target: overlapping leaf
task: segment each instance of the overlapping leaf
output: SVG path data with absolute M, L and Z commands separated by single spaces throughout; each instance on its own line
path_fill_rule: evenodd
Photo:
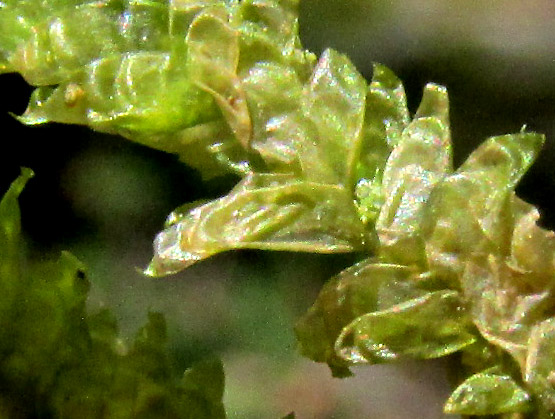
M 374 223 L 385 200 L 385 196 L 382 187 L 382 179 L 386 161 L 392 149 L 399 140 L 401 134 L 410 121 L 404 88 L 399 79 L 386 67 L 375 64 L 372 80 L 367 90 L 365 116 L 363 128 L 363 138 L 359 150 L 355 169 L 357 182 L 355 187 L 356 203 L 363 223 Z
M 453 175 L 448 177 L 435 188 L 431 196 L 423 226 L 428 260 L 433 269 L 450 272 L 459 277 L 464 267 L 464 263 L 469 254 L 486 254 L 490 253 L 508 255 L 514 223 L 513 218 L 519 215 L 519 203 L 513 204 L 515 186 L 537 155 L 543 143 L 543 136 L 532 133 L 522 133 L 491 138 L 471 154 L 467 160 Z
M 274 65 L 262 64 L 253 68 L 244 82 L 252 111 L 255 133 L 252 148 L 260 153 L 270 169 L 281 172 L 293 172 L 305 179 L 321 183 L 340 184 L 350 187 L 354 178 L 354 167 L 357 161 L 361 140 L 364 115 L 366 83 L 346 57 L 332 50 L 326 50 L 319 60 L 309 81 L 304 85 L 293 70 Z
M 412 280 L 415 271 L 405 266 L 380 264 L 371 259 L 362 262 L 342 272 L 325 285 L 315 303 L 308 312 L 298 323 L 296 327 L 296 332 L 303 355 L 319 362 L 327 362 L 335 376 L 342 376 L 349 375 L 348 367 L 349 363 L 342 355 L 337 353 L 335 349 L 337 339 L 344 327 L 360 316 L 370 312 L 385 310 L 404 301 L 422 296 L 425 291 L 417 287 L 416 282 Z
M 415 269 L 406 266 L 380 263 L 372 258 L 349 268 L 327 283 L 313 306 L 297 325 L 296 330 L 303 354 L 319 362 L 327 362 L 335 376 L 349 375 L 347 366 L 362 363 L 390 362 L 408 356 L 427 358 L 439 357 L 468 345 L 475 341 L 456 292 L 432 290 L 443 288 L 436 278 L 421 274 Z M 442 324 L 429 327 L 431 319 Z
M 408 357 L 425 359 L 441 357 L 457 351 L 473 343 L 475 339 L 470 330 L 470 323 L 461 307 L 461 299 L 456 291 L 434 291 L 414 299 L 405 301 L 390 308 L 365 314 L 357 318 L 343 329 L 335 344 L 335 351 L 345 359 L 353 363 L 364 362 L 376 363 L 393 361 Z
M 509 376 L 497 374 L 492 371 L 488 370 L 483 372 L 473 375 L 463 382 L 453 393 L 445 405 L 445 412 L 449 414 L 476 415 L 494 415 L 506 413 L 513 413 L 526 412 L 530 410 L 531 397 Z
M 382 247 L 382 254 L 389 253 L 387 259 L 405 264 L 422 263 L 423 253 L 423 245 L 420 235 L 420 227 L 422 223 L 422 212 L 435 185 L 448 173 L 452 170 L 447 91 L 443 87 L 435 85 L 427 85 L 420 106 L 414 119 L 403 131 L 397 141 L 385 165 L 382 182 L 383 194 L 387 198 L 382 206 L 376 223 L 376 227 Z
M 193 165 L 207 177 L 218 175 L 231 170 L 243 175 L 250 173 L 253 154 L 250 149 L 252 125 L 242 82 L 253 66 L 260 62 L 277 63 L 296 72 L 304 84 L 312 71 L 314 56 L 300 48 L 297 32 L 296 1 L 255 0 L 242 2 L 214 1 L 195 2 L 169 1 L 150 1 L 52 2 L 48 6 L 39 0 L 22 2 L 4 2 L 0 11 L 0 21 L 4 28 L 0 51 L 4 58 L 2 72 L 18 71 L 32 84 L 41 86 L 34 93 L 27 110 L 20 120 L 27 124 L 39 124 L 51 121 L 87 125 L 99 131 L 118 134 L 151 147 L 178 154 L 182 160 Z
M 192 23 L 187 33 L 188 73 L 198 86 L 211 94 L 231 128 L 239 142 L 244 148 L 248 148 L 251 138 L 251 124 L 245 96 L 237 70 L 240 52 L 239 47 L 239 32 L 231 24 L 228 10 L 224 7 L 214 7 L 205 9 L 198 14 Z
M 447 92 L 443 87 L 429 84 L 414 118 L 410 119 L 402 84 L 389 70 L 377 64 L 369 87 L 346 57 L 330 49 L 317 60 L 299 45 L 295 0 L 193 1 L 54 2 L 9 0 L 1 3 L 0 71 L 18 71 L 38 87 L 22 120 L 29 125 L 51 121 L 85 124 L 177 155 L 209 177 L 235 170 L 244 180 L 224 198 L 196 207 L 185 206 L 171 215 L 165 230 L 157 238 L 154 258 L 147 272 L 153 275 L 172 273 L 221 251 L 244 248 L 330 252 L 365 251 L 374 256 L 332 278 L 296 329 L 303 354 L 330 365 L 335 375 L 347 375 L 350 364 L 384 362 L 407 357 L 428 358 L 463 351 L 464 373 L 472 375 L 456 389 L 445 408 L 450 413 L 494 415 L 530 411 L 538 418 L 549 418 L 555 411 L 554 377 L 555 235 L 537 226 L 538 211 L 515 196 L 514 187 L 536 157 L 544 138 L 527 132 L 488 139 L 457 171 L 452 171 Z
M 338 185 L 323 184 L 301 180 L 289 175 L 252 174 L 248 176 L 226 196 L 183 213 L 170 215 L 171 223 L 156 239 L 154 258 L 146 273 L 157 276 L 175 272 L 219 252 L 232 249 L 247 248 L 299 251 L 308 251 L 328 253 L 361 250 L 367 245 L 367 236 L 358 218 L 348 190 Z

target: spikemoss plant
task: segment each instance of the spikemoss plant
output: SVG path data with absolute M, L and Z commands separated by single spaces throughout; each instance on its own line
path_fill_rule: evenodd
M 328 49 L 318 58 L 301 48 L 297 32 L 297 0 L 215 0 L 25 1 L 5 0 L 1 3 L 0 66 L 4 72 L 19 72 L 36 88 L 21 121 L 30 125 L 54 122 L 81 124 L 175 154 L 208 178 L 232 171 L 243 178 L 229 194 L 209 203 L 184 205 L 169 216 L 165 227 L 155 240 L 155 256 L 145 272 L 155 277 L 173 273 L 222 251 L 247 248 L 328 253 L 358 252 L 361 261 L 329 281 L 308 313 L 297 324 L 296 331 L 302 353 L 315 361 L 327 362 L 335 376 L 347 376 L 351 365 L 451 356 L 455 389 L 444 408 L 450 414 L 546 418 L 555 416 L 555 237 L 537 225 L 538 210 L 516 197 L 513 190 L 542 147 L 544 136 L 523 130 L 519 133 L 487 139 L 457 170 L 452 164 L 447 91 L 443 86 L 427 85 L 415 116 L 409 114 L 402 84 L 385 66 L 375 65 L 373 78 L 368 84 L 345 55 Z

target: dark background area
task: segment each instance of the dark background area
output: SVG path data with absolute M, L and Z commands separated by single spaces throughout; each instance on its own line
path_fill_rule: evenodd
M 22 220 L 31 253 L 36 257 L 51 257 L 68 248 L 89 266 L 92 289 L 89 308 L 110 306 L 117 312 L 123 333 L 129 335 L 144 321 L 148 308 L 163 311 L 168 319 L 172 349 L 181 368 L 211 352 L 224 357 L 228 379 L 228 405 L 230 417 L 244 418 L 275 417 L 297 406 L 301 418 L 403 417 L 404 400 L 388 404 L 375 395 L 390 388 L 398 399 L 403 387 L 414 399 L 426 394 L 432 402 L 420 402 L 420 417 L 441 417 L 442 380 L 435 384 L 430 371 L 413 364 L 404 369 L 373 369 L 373 375 L 360 374 L 359 381 L 329 382 L 326 367 L 305 363 L 296 355 L 291 327 L 297 317 L 309 307 L 323 281 L 352 262 L 353 256 L 330 256 L 244 251 L 219 255 L 174 277 L 157 281 L 143 278 L 135 271 L 148 263 L 152 250 L 152 240 L 171 211 L 185 202 L 224 195 L 237 181 L 233 176 L 202 183 L 197 173 L 178 162 L 176 157 L 149 149 L 120 138 L 94 133 L 86 128 L 53 124 L 27 128 L 7 113 L 23 114 L 32 89 L 17 75 L 0 75 L 0 117 L 2 147 L 0 169 L 0 190 L 5 191 L 22 166 L 33 168 L 35 176 L 21 196 Z M 373 61 L 387 65 L 403 80 L 412 112 L 417 108 L 424 85 L 431 81 L 447 86 L 450 96 L 452 132 L 456 164 L 460 164 L 469 152 L 489 136 L 518 132 L 525 123 L 528 130 L 546 133 L 547 140 L 542 154 L 516 190 L 520 197 L 540 207 L 542 225 L 555 229 L 555 4 L 547 0 L 488 2 L 417 0 L 408 3 L 394 0 L 356 1 L 311 0 L 302 2 L 300 28 L 304 46 L 317 53 L 330 46 L 348 55 L 367 79 L 371 79 Z M 376 386 L 372 407 L 355 405 L 370 396 L 361 396 L 360 387 Z

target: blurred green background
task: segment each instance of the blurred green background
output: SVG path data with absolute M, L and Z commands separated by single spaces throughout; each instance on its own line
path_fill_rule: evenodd
M 194 361 L 213 354 L 223 358 L 227 376 L 226 405 L 230 418 L 276 418 L 295 410 L 299 418 L 442 418 L 441 406 L 449 391 L 440 362 L 358 368 L 354 379 L 332 380 L 327 367 L 302 359 L 296 351 L 292 325 L 311 304 L 324 281 L 354 261 L 353 257 L 240 251 L 217 256 L 177 275 L 161 279 L 147 279 L 137 272 L 149 262 L 153 238 L 167 216 L 177 205 L 202 198 L 214 198 L 226 193 L 238 179 L 231 176 L 202 184 L 197 173 L 177 162 L 173 156 L 149 150 L 119 138 L 95 134 L 81 127 L 54 125 L 26 129 L 7 114 L 24 112 L 31 89 L 19 76 L 4 75 L 0 77 L 2 138 L 0 186 L 3 192 L 25 165 L 37 173 L 21 197 L 23 224 L 31 254 L 40 259 L 57 255 L 61 249 L 68 249 L 88 265 L 93 286 L 88 306 L 92 312 L 108 305 L 118 315 L 123 336 L 130 336 L 145 320 L 148 309 L 162 311 L 168 320 L 171 350 L 178 368 L 184 369 Z M 522 126 L 548 135 L 544 152 L 518 188 L 519 196 L 539 206 L 544 226 L 555 227 L 555 68 L 555 3 L 549 0 L 413 0 L 408 2 L 399 0 L 304 0 L 301 5 L 300 28 L 304 46 L 317 53 L 330 46 L 349 55 L 367 79 L 371 78 L 373 61 L 390 66 L 405 83 L 411 109 L 415 111 L 424 85 L 431 81 L 446 85 L 450 93 L 452 126 L 456 164 L 488 136 L 519 131 Z

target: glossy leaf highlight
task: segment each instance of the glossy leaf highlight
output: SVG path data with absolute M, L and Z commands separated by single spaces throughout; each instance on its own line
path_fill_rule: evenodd
M 509 376 L 483 372 L 471 376 L 456 389 L 445 404 L 444 411 L 448 414 L 473 415 L 495 415 L 507 413 L 527 412 L 530 408 L 530 396 Z
M 325 253 L 346 252 L 363 249 L 367 242 L 366 234 L 359 220 L 347 190 L 340 186 L 303 181 L 287 175 L 267 175 L 258 174 L 248 176 L 225 197 L 195 208 L 183 214 L 174 214 L 170 216 L 172 224 L 156 237 L 154 258 L 145 273 L 155 276 L 176 272 L 200 260 L 226 250 L 245 248 L 298 251 L 308 251 Z

